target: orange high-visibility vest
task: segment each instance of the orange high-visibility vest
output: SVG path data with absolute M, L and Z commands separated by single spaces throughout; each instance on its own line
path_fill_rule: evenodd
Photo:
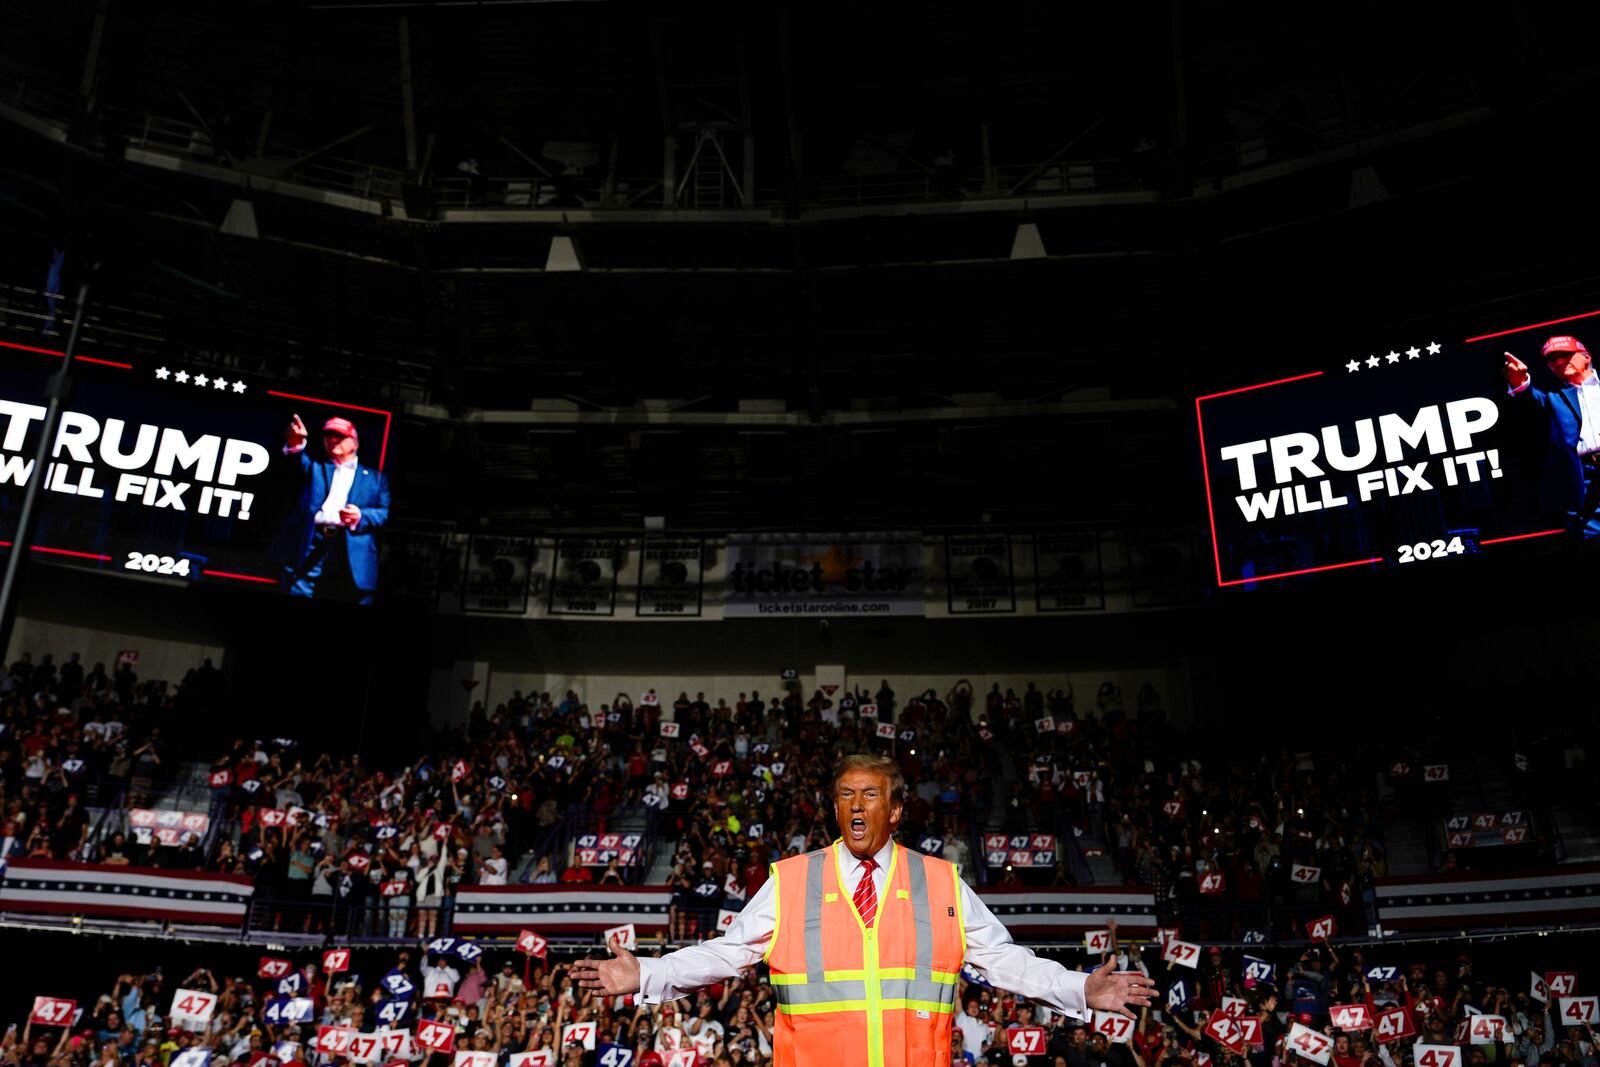
M 838 840 L 831 847 L 774 863 L 776 924 L 765 956 L 779 1007 L 775 1018 L 774 1067 L 920 1067 L 949 1064 L 954 1005 L 966 946 L 957 867 L 950 863 L 894 845 L 873 926 L 863 925 L 838 862 Z

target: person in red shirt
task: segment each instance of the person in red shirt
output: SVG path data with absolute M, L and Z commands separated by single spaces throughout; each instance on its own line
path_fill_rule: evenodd
M 562 872 L 558 880 L 564 883 L 590 883 L 594 881 L 592 873 L 587 867 L 580 865 L 568 866 Z
M 769 878 L 769 865 L 762 862 L 753 852 L 748 858 L 742 872 L 747 896 L 746 899 L 752 899 Z
M 1146 1064 L 1156 1064 L 1160 1062 L 1160 1055 L 1165 1043 L 1163 1029 L 1159 1021 L 1153 1018 L 1148 1007 L 1141 1009 L 1140 1024 L 1131 1040 L 1134 1046 Z
M 1362 1057 L 1353 1052 L 1349 1035 L 1341 1033 L 1336 1035 L 1332 1058 L 1335 1067 L 1361 1067 Z

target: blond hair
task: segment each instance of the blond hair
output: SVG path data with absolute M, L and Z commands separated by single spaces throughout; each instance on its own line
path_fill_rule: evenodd
M 832 781 L 833 792 L 837 794 L 839 780 L 848 772 L 859 770 L 880 774 L 888 779 L 890 787 L 890 799 L 892 803 L 903 803 L 905 796 L 905 781 L 896 761 L 884 756 L 868 753 L 856 753 L 843 756 L 835 766 Z

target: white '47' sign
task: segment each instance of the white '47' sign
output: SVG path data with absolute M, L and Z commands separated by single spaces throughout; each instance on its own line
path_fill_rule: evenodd
M 1458 1047 L 1427 1044 L 1419 1042 L 1413 1045 L 1413 1061 L 1416 1067 L 1462 1067 L 1460 1053 Z
M 1295 1053 L 1320 1065 L 1328 1065 L 1331 1057 L 1332 1039 L 1326 1035 L 1296 1022 L 1287 1035 L 1287 1043 Z

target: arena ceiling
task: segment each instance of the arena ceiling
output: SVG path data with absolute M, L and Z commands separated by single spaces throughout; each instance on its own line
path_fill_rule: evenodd
M 635 529 L 645 514 L 688 528 L 1098 522 L 1197 514 L 1188 400 L 1409 323 L 1567 309 L 1593 292 L 1597 264 L 1566 232 L 1585 210 L 1587 146 L 1572 143 L 1594 105 L 1593 15 L 1504 4 L 1470 19 L 1443 4 L 1397 16 L 1383 5 L 1274 8 L 1270 20 L 1231 5 L 739 5 L 343 0 L 160 7 L 105 0 L 40 4 L 0 1 L 0 221 L 0 335 L 35 343 L 50 249 L 101 264 L 85 343 L 336 389 L 398 406 L 416 513 L 473 525 Z

